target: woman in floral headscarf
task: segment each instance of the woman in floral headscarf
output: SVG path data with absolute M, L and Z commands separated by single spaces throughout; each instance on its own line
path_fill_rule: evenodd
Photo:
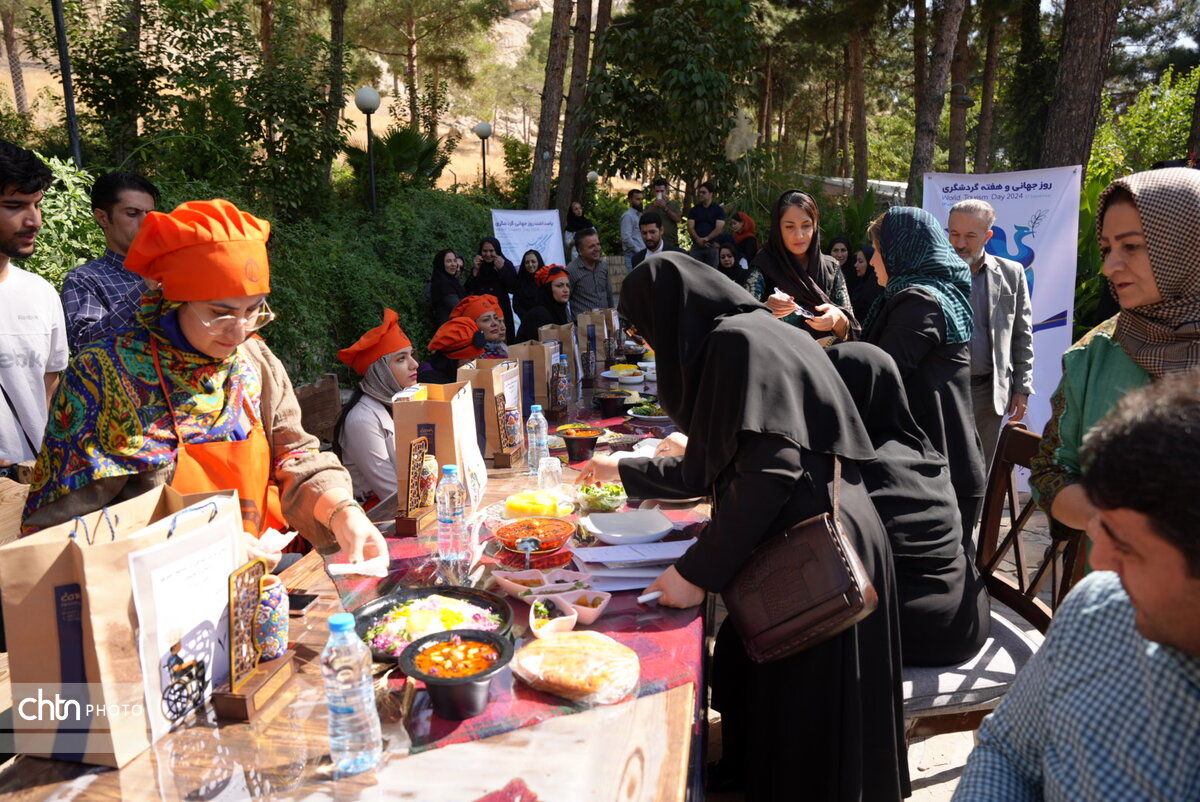
M 1031 489 L 1039 504 L 1056 519 L 1070 527 L 1083 530 L 1094 509 L 1080 486 L 1080 447 L 1088 431 L 1126 393 L 1159 378 L 1200 366 L 1200 270 L 1195 261 L 1200 249 L 1200 172 L 1186 168 L 1171 168 L 1134 174 L 1111 183 L 1098 202 L 1097 228 L 1104 273 L 1122 310 L 1087 334 L 1063 355 L 1063 376 L 1051 400 L 1052 410 L 1031 475 Z
M 169 214 L 149 212 L 127 255 L 125 267 L 161 285 L 143 296 L 139 325 L 100 339 L 75 354 L 51 405 L 49 423 L 34 472 L 23 523 L 27 531 L 52 526 L 166 484 L 184 494 L 237 489 L 251 553 L 277 564 L 280 554 L 256 549 L 256 538 L 268 527 L 291 526 L 322 552 L 347 551 L 353 561 L 386 553 L 385 541 L 352 496 L 349 476 L 332 454 L 319 452 L 319 442 L 301 428 L 299 406 L 284 368 L 262 339 L 252 335 L 276 317 L 267 306 L 270 283 L 266 243 L 271 226 L 223 200 L 186 202 Z
M 891 354 L 901 372 L 913 417 L 938 451 L 947 460 L 961 518 L 965 552 L 974 556 L 973 531 L 982 501 L 986 476 L 980 442 L 974 423 L 970 390 L 969 343 L 973 318 L 969 300 L 970 280 L 967 266 L 957 256 L 938 221 L 925 210 L 896 206 L 875 220 L 867 231 L 876 248 L 871 263 L 884 290 L 872 305 L 863 326 L 864 339 Z

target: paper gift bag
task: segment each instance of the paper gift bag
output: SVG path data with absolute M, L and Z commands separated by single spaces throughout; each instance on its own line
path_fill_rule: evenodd
M 539 340 L 544 342 L 551 341 L 559 341 L 561 352 L 568 356 L 568 364 L 572 386 L 578 386 L 581 380 L 581 366 L 577 341 L 574 324 L 550 325 L 539 327 L 538 332 Z
M 609 337 L 621 337 L 616 309 L 598 309 L 580 313 L 577 317 L 577 333 L 578 347 L 581 354 L 589 350 L 597 353 L 597 360 L 602 363 L 607 357 L 607 350 L 605 346 L 605 339 Z
M 461 381 L 471 381 L 472 397 L 479 446 L 485 457 L 494 457 L 499 454 L 512 455 L 520 451 L 523 441 L 521 435 L 521 378 L 519 361 L 510 359 L 480 359 L 458 368 L 457 378 Z
M 428 453 L 435 456 L 439 465 L 456 464 L 470 504 L 474 506 L 482 500 L 487 481 L 487 474 L 477 436 L 471 381 L 461 381 L 450 384 L 428 384 L 426 399 L 393 403 L 393 414 L 396 443 L 398 488 L 408 487 L 408 462 L 400 455 L 409 455 L 412 441 L 420 437 L 428 438 Z
M 509 359 L 517 361 L 519 366 L 522 397 L 521 402 L 522 419 L 528 419 L 532 404 L 540 404 L 544 409 L 549 407 L 549 380 L 551 368 L 558 353 L 558 342 L 544 343 L 538 341 L 530 341 L 508 346 Z
M 152 744 L 140 658 L 128 555 L 210 524 L 225 515 L 232 532 L 241 533 L 242 524 L 235 491 L 184 496 L 163 485 L 142 495 L 0 547 L 0 578 L 12 684 L 14 752 L 111 767 L 122 767 Z M 210 510 L 184 509 L 192 503 L 215 496 L 223 497 L 224 503 Z M 171 591 L 188 594 L 187 586 Z M 238 537 L 239 555 L 246 554 Z

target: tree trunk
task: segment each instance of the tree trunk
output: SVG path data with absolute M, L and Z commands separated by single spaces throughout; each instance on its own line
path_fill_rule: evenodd
M 949 123 L 949 171 L 953 173 L 966 173 L 967 106 L 965 101 L 969 98 L 968 83 L 971 66 L 971 57 L 968 41 L 968 35 L 971 23 L 970 5 L 967 1 L 959 27 L 957 39 L 951 65 L 951 89 L 950 93 L 951 105 Z
M 862 200 L 868 189 L 868 150 L 865 99 L 864 55 L 866 31 L 854 24 L 851 28 L 847 50 L 849 61 L 848 77 L 854 157 L 854 182 L 853 189 L 855 200 Z
M 1035 169 L 1040 159 L 1044 138 L 1049 99 L 1053 83 L 1052 64 L 1047 60 L 1041 22 L 1041 0 L 1020 0 L 1018 27 L 1019 48 L 1017 61 L 1013 69 L 1007 105 L 1014 109 L 1005 125 L 1009 159 L 1015 170 Z
M 834 88 L 832 114 L 833 156 L 833 173 L 840 177 L 845 175 L 841 172 L 842 156 L 842 126 L 844 99 L 841 80 L 835 80 Z
M 139 110 L 135 108 L 122 108 L 113 112 L 108 130 L 111 134 L 110 140 L 115 161 L 120 164 L 136 151 L 138 143 L 138 132 Z M 126 4 L 122 22 L 122 29 L 118 37 L 119 50 L 132 60 L 139 60 L 142 10 L 141 0 L 125 0 Z
M 344 59 L 345 55 L 344 40 L 345 19 L 347 0 L 330 0 L 330 54 L 328 99 L 324 113 L 324 128 L 331 141 L 337 136 L 340 116 L 345 104 L 345 93 L 344 82 L 345 76 Z M 323 175 L 326 181 L 330 179 L 331 165 L 335 155 L 335 149 L 331 146 L 326 148 L 323 157 Z
M 765 54 L 765 66 L 761 73 L 762 79 L 756 123 L 757 129 L 761 132 L 768 128 L 769 118 L 768 112 L 770 96 L 770 89 L 773 52 L 771 47 L 767 46 Z
M 409 127 L 415 129 L 419 128 L 419 109 L 417 87 L 417 38 L 415 18 L 410 15 L 407 21 L 406 30 L 406 50 L 405 59 L 406 63 L 405 84 L 409 109 Z
M 920 115 L 920 105 L 923 100 L 928 68 L 928 26 L 926 0 L 914 0 L 913 25 L 913 86 L 914 108 L 916 114 Z
M 808 153 L 811 130 L 811 120 L 805 120 L 805 134 L 802 152 L 800 170 L 803 174 L 807 172 L 807 165 Z
M 16 108 L 21 115 L 28 115 L 30 110 L 27 98 L 15 30 L 15 10 L 11 7 L 7 7 L 0 15 L 0 24 L 3 28 L 3 34 L 8 60 Z
M 1122 5 L 1121 0 L 1067 0 L 1064 8 L 1062 42 L 1053 97 L 1049 110 L 1040 162 L 1041 168 L 1077 164 L 1086 170 L 1101 104 L 1101 95 L 1111 55 L 1117 20 Z
M 529 209 L 544 209 L 549 205 L 551 176 L 553 160 L 540 158 L 544 151 L 553 152 L 557 139 L 563 92 L 563 81 L 566 64 L 572 0 L 554 0 L 550 36 L 536 142 L 533 150 Z
M 848 44 L 843 47 L 844 72 L 847 83 L 843 96 L 843 103 L 839 133 L 839 148 L 841 155 L 841 161 L 839 173 L 840 177 L 851 177 L 851 145 L 850 130 L 852 125 L 851 116 L 855 113 L 852 100 L 853 90 L 852 86 L 853 80 L 850 75 L 851 69 L 849 46 Z
M 272 48 L 274 13 L 275 4 L 274 0 L 259 0 L 260 20 L 260 45 L 263 61 L 269 61 Z
M 989 172 L 991 168 L 994 119 L 996 74 L 1002 23 L 1000 16 L 993 7 L 988 25 L 986 51 L 982 82 L 977 138 L 975 150 L 974 171 L 981 174 Z
M 587 105 L 585 99 L 589 73 L 592 14 L 592 0 L 577 0 L 575 15 L 576 19 L 571 58 L 571 75 L 559 162 L 559 190 L 556 196 L 555 208 L 563 208 L 564 214 L 571 201 L 562 194 L 573 188 L 579 164 L 577 147 L 583 131 Z M 540 151 L 533 156 L 539 157 Z
M 906 196 L 906 203 L 916 206 L 920 197 L 924 173 L 931 170 L 938 124 L 942 109 L 951 59 L 966 0 L 944 0 L 934 48 L 930 61 L 922 99 L 918 106 L 913 154 L 910 166 Z
M 773 94 L 772 90 L 773 78 L 773 55 L 772 48 L 767 49 L 767 61 L 764 79 L 764 99 L 762 125 L 760 129 L 763 133 L 763 146 L 768 148 L 772 140 L 771 131 Z
M 586 180 L 587 166 L 590 162 L 592 150 L 590 143 L 592 138 L 590 134 L 595 125 L 595 120 L 587 119 L 577 144 L 572 171 L 573 180 L 568 183 L 563 182 L 560 176 L 560 187 L 556 205 L 564 219 L 571 200 L 583 198 Z M 606 68 L 606 38 L 612 15 L 612 0 L 598 0 L 591 61 L 587 86 L 585 87 L 584 106 L 589 108 L 589 101 L 592 89 Z

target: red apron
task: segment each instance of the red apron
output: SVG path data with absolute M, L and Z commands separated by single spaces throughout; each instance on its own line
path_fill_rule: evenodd
M 162 372 L 156 340 L 151 339 L 151 347 L 154 364 L 166 401 L 177 443 L 176 469 L 170 487 L 183 494 L 231 490 L 238 491 L 244 530 L 258 537 L 267 528 L 285 529 L 286 525 L 282 512 L 278 488 L 272 480 L 272 458 L 270 446 L 261 423 L 244 397 L 243 404 L 247 416 L 252 424 L 247 439 L 240 441 L 219 441 L 185 444 L 179 431 L 170 392 Z

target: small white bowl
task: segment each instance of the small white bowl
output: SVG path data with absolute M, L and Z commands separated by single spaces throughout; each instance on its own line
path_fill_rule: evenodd
M 560 598 L 567 602 L 578 614 L 578 623 L 585 625 L 593 624 L 604 611 L 612 597 L 610 593 L 592 590 L 580 590 L 562 594 Z M 585 597 L 591 600 L 597 598 L 601 599 L 600 603 L 594 607 L 581 604 L 578 602 Z
M 498 585 L 511 595 L 515 597 L 520 597 L 522 593 L 529 591 L 535 591 L 550 583 L 543 571 L 534 569 L 522 571 L 493 571 L 492 574 Z M 533 586 L 521 584 L 515 580 L 537 580 L 538 584 Z
M 672 521 L 659 510 L 639 510 L 635 511 L 612 513 L 593 513 L 588 516 L 590 525 L 596 530 L 596 538 L 609 545 L 632 545 L 659 541 L 672 531 L 674 527 Z
M 578 619 L 578 613 L 575 608 L 558 595 L 543 595 L 529 598 L 529 604 L 530 608 L 528 622 L 529 629 L 536 637 L 540 638 L 550 634 L 571 631 L 575 626 Z M 556 607 L 565 615 L 552 619 L 536 627 L 536 618 L 534 610 L 534 604 L 539 601 Z
M 654 372 L 656 369 L 656 361 L 641 361 L 637 363 L 638 368 L 645 372 Z
M 645 380 L 645 373 L 639 370 L 629 374 L 618 374 L 618 382 L 626 384 L 642 384 Z

